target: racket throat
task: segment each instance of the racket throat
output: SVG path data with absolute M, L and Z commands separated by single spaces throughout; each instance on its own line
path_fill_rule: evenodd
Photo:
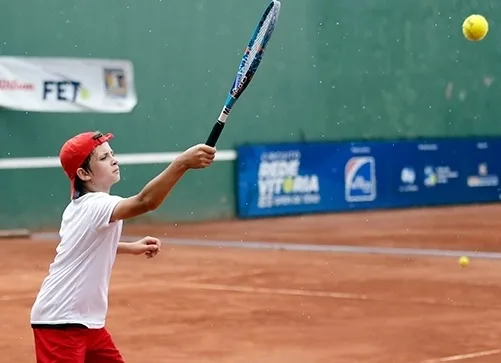
M 219 116 L 218 119 L 219 122 L 225 123 L 229 115 L 236 100 L 231 94 L 228 94 L 223 107 Z

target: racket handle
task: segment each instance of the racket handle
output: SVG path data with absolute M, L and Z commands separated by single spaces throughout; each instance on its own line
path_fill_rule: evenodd
M 223 129 L 225 125 L 225 123 L 218 120 L 214 125 L 211 131 L 205 144 L 209 146 L 214 147 L 216 144 Z

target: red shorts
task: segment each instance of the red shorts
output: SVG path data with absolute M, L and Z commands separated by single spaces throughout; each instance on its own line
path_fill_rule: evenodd
M 105 328 L 97 329 L 87 329 L 77 328 L 54 329 L 52 328 L 33 328 L 34 335 L 36 358 L 36 363 L 125 363 L 114 343 L 109 333 Z

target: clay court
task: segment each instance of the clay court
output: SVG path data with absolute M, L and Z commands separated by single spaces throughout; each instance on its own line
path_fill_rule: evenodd
M 501 269 L 500 252 L 501 206 L 485 206 L 308 216 L 261 220 L 156 226 L 126 225 L 124 236 L 151 235 L 165 239 L 161 254 L 151 261 L 142 257 L 118 256 L 112 279 L 108 325 L 127 363 L 196 363 L 355 363 L 427 363 L 456 361 L 472 363 L 497 363 L 501 358 L 501 326 L 499 319 L 501 304 Z M 31 240 L 2 240 L 0 307 L 2 314 L 0 362 L 23 363 L 34 361 L 29 315 L 31 305 L 54 254 L 57 240 L 48 240 L 50 234 L 35 234 Z M 462 250 L 482 252 L 477 257 L 470 251 L 471 264 L 462 269 L 457 262 Z

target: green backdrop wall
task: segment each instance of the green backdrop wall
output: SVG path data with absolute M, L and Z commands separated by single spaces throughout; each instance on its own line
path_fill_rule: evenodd
M 494 0 L 449 1 L 375 0 L 283 0 L 280 20 L 258 75 L 234 110 L 218 146 L 219 150 L 229 150 L 242 143 L 290 141 L 403 138 L 438 136 L 501 135 L 501 101 L 500 83 L 501 31 L 497 27 L 501 4 Z M 0 158 L 55 156 L 65 139 L 78 132 L 96 129 L 116 133 L 113 146 L 117 153 L 134 153 L 179 151 L 204 140 L 221 107 L 246 42 L 267 0 L 217 0 L 171 1 L 91 0 L 81 3 L 51 0 L 28 6 L 25 1 L 8 2 L 0 14 L 0 55 L 123 58 L 133 60 L 139 103 L 133 113 L 122 115 L 90 114 L 59 114 L 0 111 Z M 58 225 L 60 215 L 68 200 L 68 186 L 61 169 L 0 170 L 0 227 L 53 227 Z M 165 204 L 147 219 L 166 221 L 232 218 L 235 208 L 233 161 L 219 161 L 210 169 L 189 173 Z M 123 181 L 112 191 L 125 195 L 133 194 L 165 165 L 128 165 L 123 168 Z M 471 13 L 483 13 L 490 21 L 490 33 L 484 41 L 477 43 L 467 42 L 461 35 L 461 22 Z

